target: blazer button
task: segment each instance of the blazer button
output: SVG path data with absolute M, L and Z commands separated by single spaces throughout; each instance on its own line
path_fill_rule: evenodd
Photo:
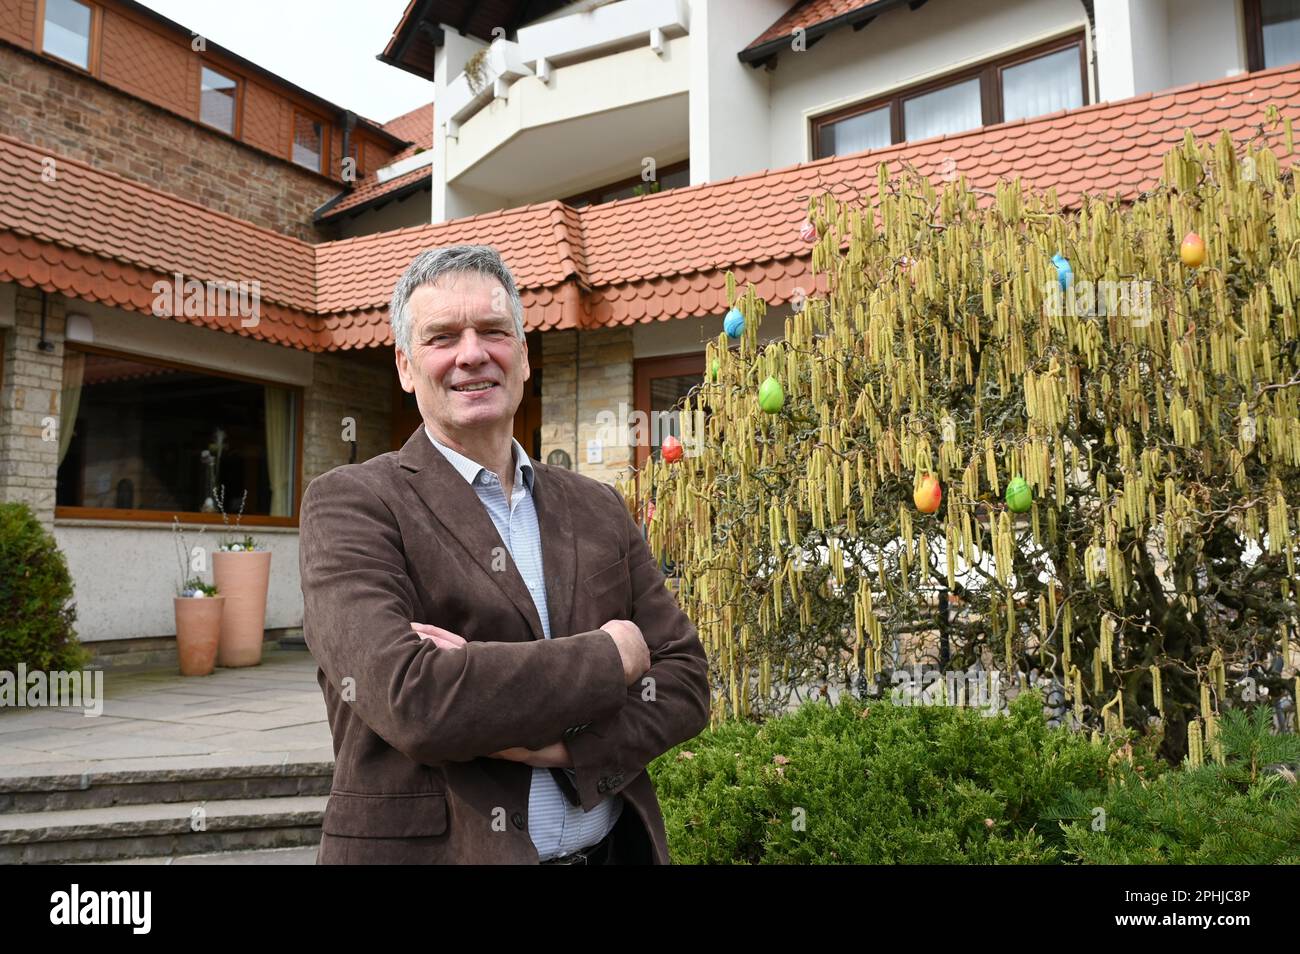
M 525 826 L 525 819 L 522 813 L 516 811 L 512 816 L 512 821 L 518 829 L 523 829 Z

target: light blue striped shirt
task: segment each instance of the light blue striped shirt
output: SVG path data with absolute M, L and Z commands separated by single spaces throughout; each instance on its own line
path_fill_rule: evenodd
M 514 472 L 511 497 L 508 507 L 502 485 L 496 474 L 437 440 L 425 427 L 426 434 L 433 444 L 471 485 L 488 512 L 502 540 L 506 545 L 534 601 L 546 638 L 551 638 L 539 527 L 532 495 L 533 468 L 523 447 L 512 437 Z M 570 803 L 548 768 L 534 767 L 528 806 L 528 831 L 542 861 L 567 854 L 600 841 L 612 830 L 623 809 L 623 797 L 619 795 L 604 799 L 589 812 Z M 422 621 L 442 625 L 439 620 Z

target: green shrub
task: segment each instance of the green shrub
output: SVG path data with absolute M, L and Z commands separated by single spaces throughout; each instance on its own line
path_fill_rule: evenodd
M 674 862 L 711 864 L 750 863 L 1047 863 L 1061 861 L 1060 834 L 1052 831 L 1053 845 L 1042 835 L 1040 814 L 1059 802 L 1064 790 L 1097 788 L 1106 782 L 1110 758 L 1119 743 L 1094 744 L 1080 734 L 1045 726 L 1037 693 L 1026 693 L 1015 701 L 1008 716 L 983 716 L 977 710 L 937 706 L 910 707 L 845 698 L 836 706 L 816 702 L 762 724 L 728 723 L 662 755 L 649 766 L 662 804 Z M 796 828 L 799 807 L 804 810 L 805 830 Z
M 1224 762 L 1166 772 L 1153 780 L 1145 777 L 1121 762 L 1106 786 L 1064 793 L 1061 805 L 1045 815 L 1062 820 L 1062 848 L 1070 860 L 1092 864 L 1300 864 L 1300 786 L 1295 782 L 1295 764 L 1300 758 L 1300 736 L 1271 734 L 1270 710 L 1261 706 L 1250 715 L 1240 710 L 1225 711 L 1220 725 Z
M 76 670 L 84 667 L 89 656 L 77 640 L 73 626 L 76 617 L 71 578 L 64 558 L 51 534 L 44 530 L 26 505 L 18 503 L 0 503 L 0 670 L 15 671 L 21 662 L 30 669 L 53 670 Z

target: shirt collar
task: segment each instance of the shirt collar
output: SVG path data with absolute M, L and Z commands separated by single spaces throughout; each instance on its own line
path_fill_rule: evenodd
M 465 480 L 473 486 L 478 480 L 480 473 L 487 470 L 484 466 L 458 452 L 434 438 L 426 424 L 424 431 L 435 448 L 441 452 Z M 528 456 L 517 440 L 512 437 L 512 451 L 514 466 L 514 485 L 518 486 L 522 483 L 531 494 L 533 488 L 534 472 Z

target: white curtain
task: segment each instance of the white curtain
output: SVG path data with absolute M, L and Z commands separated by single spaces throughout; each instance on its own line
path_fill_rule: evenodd
M 1031 118 L 1060 110 L 1076 108 L 1083 105 L 1082 83 L 1078 47 L 1072 47 L 1005 69 L 1002 74 L 1004 113 L 1004 121 Z
M 84 377 L 85 356 L 83 352 L 69 349 L 65 351 L 62 381 L 58 438 L 58 463 L 61 465 L 68 451 L 73 434 L 79 408 Z
M 821 126 L 819 146 L 821 156 L 844 155 L 888 146 L 891 142 L 890 106 L 887 106 Z
M 913 141 L 940 135 L 957 133 L 976 128 L 983 124 L 981 104 L 980 79 L 975 78 L 905 100 L 904 105 L 904 135 L 907 140 Z
M 284 388 L 264 386 L 266 452 L 271 494 L 270 516 L 290 516 L 292 511 L 293 461 L 293 437 L 295 430 L 293 416 L 293 394 Z

